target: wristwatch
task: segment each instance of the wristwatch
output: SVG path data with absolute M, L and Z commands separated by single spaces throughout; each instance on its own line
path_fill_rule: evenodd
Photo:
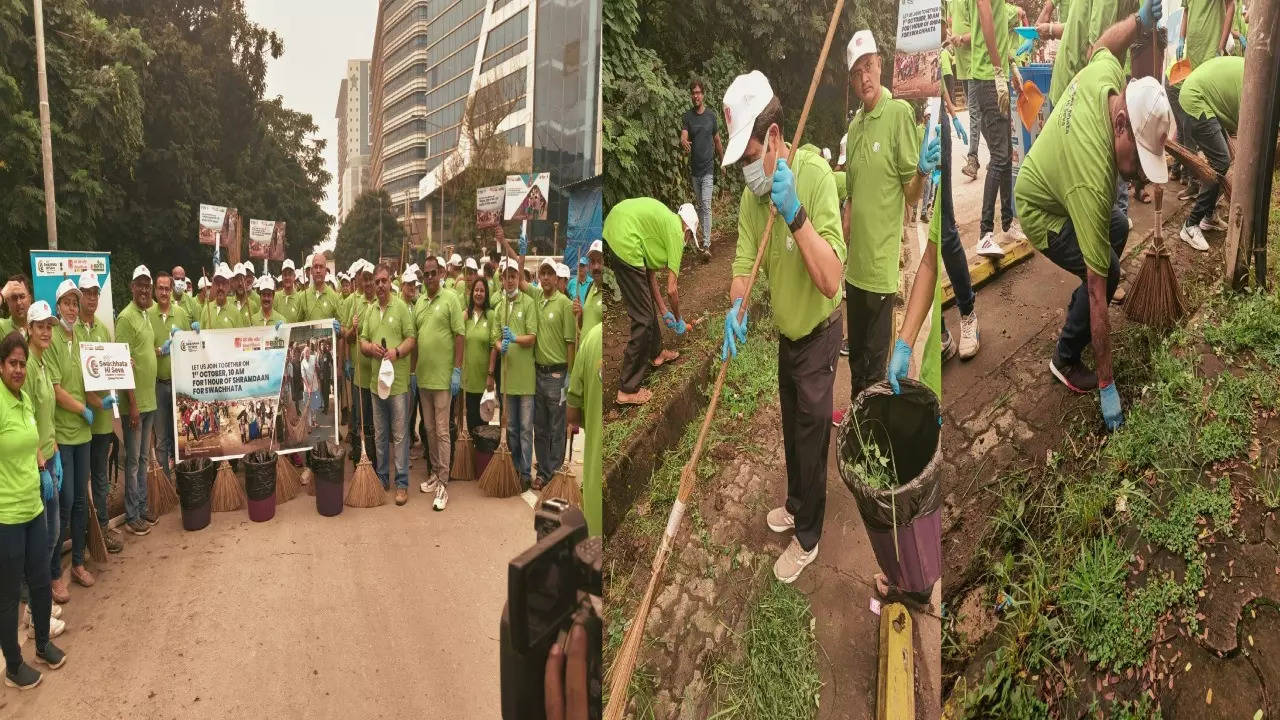
M 791 222 L 788 226 L 793 235 L 801 229 L 807 220 L 807 213 L 803 205 L 800 205 Z

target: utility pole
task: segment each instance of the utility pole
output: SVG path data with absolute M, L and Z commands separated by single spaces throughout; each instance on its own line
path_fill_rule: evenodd
M 40 124 L 41 134 L 47 232 L 49 249 L 54 250 L 58 248 L 57 233 L 56 206 L 51 139 L 51 127 L 46 72 L 46 60 L 44 38 L 42 0 L 33 0 L 33 14 L 35 33 Z

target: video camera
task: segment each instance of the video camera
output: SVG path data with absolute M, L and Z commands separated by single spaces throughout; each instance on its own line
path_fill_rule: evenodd
M 502 717 L 506 720 L 540 720 L 544 719 L 544 681 L 547 657 L 553 643 L 563 643 L 574 624 L 581 624 L 587 633 L 588 651 L 587 678 L 589 718 L 598 720 L 602 713 L 602 625 L 600 614 L 602 591 L 602 539 L 588 536 L 585 517 L 580 510 L 559 499 L 547 499 L 535 511 L 534 524 L 537 540 L 535 545 L 511 561 L 508 568 L 508 596 L 500 622 L 501 656 Z

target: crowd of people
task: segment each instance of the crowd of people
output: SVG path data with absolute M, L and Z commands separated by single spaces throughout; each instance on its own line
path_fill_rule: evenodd
M 154 272 L 141 264 L 130 273 L 130 303 L 115 316 L 114 332 L 99 320 L 100 278 L 91 270 L 59 283 L 53 302 L 35 301 L 31 281 L 23 274 L 12 275 L 2 289 L 7 316 L 0 319 L 0 372 L 7 391 L 0 398 L 0 638 L 6 665 L 5 684 L 25 690 L 41 682 L 42 674 L 22 659 L 20 636 L 34 637 L 37 662 L 60 668 L 66 655 L 51 641 L 66 629 L 60 606 L 71 598 L 70 582 L 88 588 L 97 582 L 85 563 L 89 521 L 98 523 L 109 553 L 123 550 L 122 534 L 110 527 L 108 513 L 109 461 L 118 445 L 124 447 L 124 532 L 146 536 L 157 520 L 148 503 L 146 473 L 151 458 L 170 479 L 175 469 L 171 353 L 174 333 L 331 320 L 338 346 L 314 337 L 290 350 L 290 401 L 326 413 L 334 382 L 344 385 L 353 464 L 367 451 L 385 488 L 395 481 L 397 505 L 408 502 L 409 442 L 417 434 L 429 464 L 419 487 L 438 511 L 446 508 L 453 433 L 489 425 L 496 395 L 504 396 L 508 443 L 525 489 L 541 489 L 564 463 L 568 434 L 586 426 L 583 490 L 591 532 L 600 533 L 601 244 L 597 240 L 582 257 L 575 277 L 555 259 L 543 260 L 534 278 L 516 262 L 528 248 L 522 236 L 518 253 L 497 229 L 505 255 L 484 260 L 430 257 L 394 276 L 390 267 L 359 260 L 334 277 L 325 254 L 309 256 L 301 273 L 286 259 L 277 282 L 268 272 L 257 278 L 251 263 L 217 263 L 213 275 L 192 284 L 183 268 Z M 192 442 L 231 425 L 245 443 L 273 432 L 272 412 L 265 401 L 255 401 L 232 418 L 223 404 L 202 405 L 178 398 L 179 428 Z M 127 343 L 135 378 L 133 391 L 86 392 L 80 367 L 79 342 Z M 71 539 L 71 567 L 64 573 L 61 548 Z M 118 404 L 124 443 L 117 438 L 113 414 Z M 458 428 L 452 408 L 467 419 Z

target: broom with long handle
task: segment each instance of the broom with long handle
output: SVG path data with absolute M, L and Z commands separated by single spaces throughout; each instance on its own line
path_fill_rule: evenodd
M 502 359 L 502 384 L 500 422 L 500 444 L 479 480 L 480 489 L 489 497 L 510 497 L 520 494 L 523 488 L 515 470 L 513 458 L 507 444 L 506 428 L 508 420 L 506 387 L 509 382 L 508 363 L 504 352 Z M 504 311 L 504 327 L 509 325 L 511 299 L 506 299 Z M 524 265 L 524 256 L 520 255 L 517 273 L 521 273 Z
M 604 717 L 608 720 L 621 720 L 626 708 L 628 687 L 637 662 L 647 619 L 663 569 L 672 551 L 673 542 L 696 481 L 696 471 L 727 373 L 729 358 L 724 358 L 710 396 L 710 401 L 689 460 L 682 469 L 678 496 L 669 514 L 668 522 L 652 566 L 652 573 L 634 619 L 628 627 L 621 646 L 609 670 L 610 694 Z M 788 154 L 788 162 L 792 160 L 799 145 L 811 106 L 818 87 L 843 6 L 843 0 L 837 0 Z M 776 208 L 771 207 L 743 297 L 749 298 L 768 245 L 777 213 Z M 748 304 L 744 301 L 739 312 L 739 321 L 746 312 Z
M 103 563 L 107 561 L 108 554 L 105 543 L 104 530 L 98 521 L 98 517 L 91 492 L 87 498 L 88 508 L 88 548 L 92 559 L 96 562 Z
M 364 432 L 359 432 L 361 447 L 361 458 L 357 466 L 343 503 L 348 506 L 364 508 L 384 505 L 386 491 L 373 469 L 364 442 Z M 386 463 L 391 472 L 395 472 L 394 463 L 389 457 Z
M 1166 140 L 1165 147 L 1173 155 L 1202 183 L 1217 182 L 1229 203 L 1232 195 L 1232 185 L 1228 175 L 1217 173 L 1212 167 L 1200 154 L 1173 140 Z
M 463 411 L 466 402 L 464 394 L 460 393 L 457 403 L 457 440 L 453 448 L 453 459 L 450 474 L 450 478 L 454 480 L 470 481 L 475 479 L 473 448 L 469 430 L 466 425 L 466 420 Z
M 552 477 L 541 494 L 540 500 L 544 501 L 551 498 L 560 498 L 577 507 L 582 508 L 582 497 L 581 490 L 576 477 L 569 469 L 573 450 L 573 438 L 571 434 L 568 439 L 568 451 L 560 468 Z

